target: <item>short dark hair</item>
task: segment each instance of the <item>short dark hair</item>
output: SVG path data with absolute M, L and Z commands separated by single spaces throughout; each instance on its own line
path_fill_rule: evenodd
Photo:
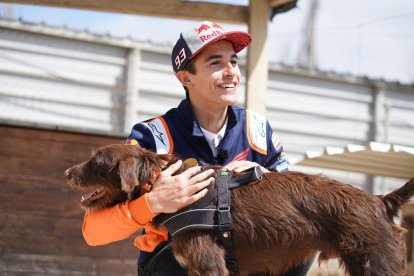
M 187 64 L 184 69 L 180 71 L 187 71 L 192 74 L 196 74 L 195 62 L 196 58 L 192 59 L 187 63 Z M 183 86 L 186 93 L 186 97 L 189 98 L 189 92 L 187 87 Z
M 194 58 L 190 60 L 186 66 L 184 70 L 185 70 L 191 73 L 192 74 L 196 74 L 195 61 L 198 58 Z

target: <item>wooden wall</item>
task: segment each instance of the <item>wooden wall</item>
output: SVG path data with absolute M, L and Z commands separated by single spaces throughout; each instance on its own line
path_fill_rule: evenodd
M 66 132 L 60 131 L 0 125 L 0 275 L 32 275 L 136 275 L 136 259 L 139 252 L 133 245 L 132 237 L 128 240 L 105 246 L 91 247 L 85 243 L 81 234 L 81 230 L 83 219 L 83 212 L 78 205 L 81 193 L 73 190 L 66 185 L 63 173 L 65 169 L 79 162 L 86 160 L 91 152 L 101 146 L 114 143 L 123 143 L 124 138 Z

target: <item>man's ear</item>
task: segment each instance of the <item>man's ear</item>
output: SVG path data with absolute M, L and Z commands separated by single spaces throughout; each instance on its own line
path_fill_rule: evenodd
M 180 71 L 176 73 L 176 74 L 177 79 L 181 82 L 182 85 L 188 88 L 189 87 L 192 85 L 190 74 L 189 72 L 185 71 Z
M 131 156 L 120 161 L 119 166 L 119 171 L 121 182 L 121 186 L 122 190 L 128 193 L 133 191 L 135 187 L 139 185 L 137 171 L 137 167 L 138 163 L 135 157 Z

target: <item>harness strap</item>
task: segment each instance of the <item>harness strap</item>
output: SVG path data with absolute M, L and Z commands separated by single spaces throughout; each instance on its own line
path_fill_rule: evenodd
M 218 226 L 220 231 L 231 231 L 231 225 L 230 202 L 230 195 L 228 186 L 229 178 L 230 180 L 233 172 L 224 171 L 219 171 L 216 179 L 217 193 L 217 200 L 218 222 Z
M 218 190 L 217 194 L 218 228 L 217 234 L 226 252 L 226 264 L 228 268 L 233 271 L 236 271 L 236 261 L 234 255 L 234 248 L 231 233 L 231 227 L 232 219 L 230 211 L 230 200 L 229 181 L 232 175 L 232 172 L 223 171 L 219 171 L 216 181 L 217 190 Z
M 259 166 L 256 166 L 248 169 L 244 171 L 242 175 L 237 176 L 228 180 L 228 187 L 230 190 L 247 184 L 254 181 L 259 180 L 261 180 L 263 176 L 263 172 L 261 170 Z M 217 186 L 215 186 L 215 188 L 209 191 L 206 196 L 190 208 L 198 209 L 201 209 L 205 207 L 213 200 L 217 198 Z
M 263 176 L 263 173 L 259 165 L 248 169 L 244 171 L 242 175 L 235 177 L 230 180 L 228 185 L 229 189 L 233 189 L 244 185 L 254 181 L 257 180 L 261 180 Z
M 191 207 L 193 209 L 202 209 L 206 207 L 210 202 L 217 198 L 217 191 L 218 193 L 216 186 L 214 189 L 210 190 L 204 198 Z
M 166 227 L 172 236 L 189 230 L 204 229 L 211 229 L 216 231 L 216 234 L 220 240 L 226 252 L 226 266 L 231 271 L 237 271 L 236 262 L 234 255 L 234 248 L 231 234 L 231 227 L 232 219 L 230 211 L 230 189 L 236 188 L 262 178 L 263 174 L 259 166 L 246 170 L 245 173 L 232 179 L 233 172 L 223 171 L 218 171 L 218 175 L 216 178 L 215 188 L 209 192 L 203 199 L 189 209 L 179 212 L 165 220 L 160 224 Z M 214 209 L 210 207 L 206 207 L 209 203 L 216 199 L 217 203 Z
M 162 225 L 167 228 L 169 233 L 173 236 L 182 232 L 195 229 L 217 229 L 217 218 L 216 214 L 218 209 L 192 209 L 182 212 L 178 213 L 164 221 Z M 191 224 L 187 223 L 191 222 Z

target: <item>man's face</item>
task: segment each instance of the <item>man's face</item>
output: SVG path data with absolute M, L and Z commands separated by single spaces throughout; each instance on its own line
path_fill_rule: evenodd
M 223 107 L 237 103 L 237 92 L 240 81 L 240 70 L 239 70 L 237 57 L 233 48 L 232 43 L 226 40 L 221 40 L 204 49 L 197 57 L 194 63 L 196 74 L 189 74 L 190 82 L 189 88 L 190 98 L 193 104 L 200 104 L 204 107 Z

